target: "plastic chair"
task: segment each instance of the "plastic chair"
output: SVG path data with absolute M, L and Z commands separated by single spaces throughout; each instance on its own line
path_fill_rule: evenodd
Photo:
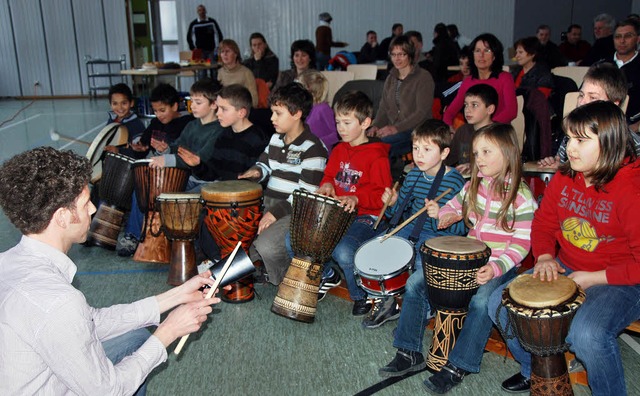
M 521 95 L 517 95 L 517 115 L 515 119 L 510 123 L 515 130 L 518 141 L 520 152 L 522 152 L 524 144 L 525 132 L 525 118 L 523 113 L 524 103 L 524 97 Z
M 354 72 L 354 80 L 375 80 L 376 78 L 378 69 L 376 64 L 351 64 L 347 66 L 347 72 Z
M 566 77 L 573 79 L 578 87 L 580 87 L 582 83 L 584 77 L 589 67 L 583 66 L 561 66 L 552 69 L 551 73 L 555 75 Z
M 327 103 L 333 103 L 333 98 L 338 90 L 346 83 L 350 81 L 354 80 L 354 73 L 350 71 L 322 71 L 321 73 L 326 77 L 329 83 L 327 99 Z
M 579 92 L 570 92 L 565 95 L 563 113 L 563 117 L 567 116 L 569 113 L 577 107 L 577 101 L 579 96 Z M 627 107 L 629 99 L 629 96 L 627 95 L 622 103 L 620 107 L 623 112 L 626 112 Z

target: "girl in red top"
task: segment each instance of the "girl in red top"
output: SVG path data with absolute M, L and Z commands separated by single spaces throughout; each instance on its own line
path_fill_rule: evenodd
M 536 263 L 532 273 L 542 281 L 554 281 L 560 272 L 572 279 L 586 291 L 586 299 L 574 317 L 566 342 L 587 370 L 593 395 L 619 395 L 626 394 L 624 377 L 619 348 L 615 338 L 630 323 L 640 318 L 640 229 L 638 200 L 640 196 L 640 163 L 636 160 L 624 114 L 616 105 L 610 102 L 597 101 L 577 108 L 566 117 L 563 125 L 569 140 L 567 147 L 568 163 L 563 164 L 550 182 L 532 225 L 532 248 Z M 521 372 L 503 382 L 503 389 L 514 392 L 529 389 L 531 358 L 515 338 L 508 341 L 509 349 L 521 366 Z M 495 313 L 501 299 L 503 286 L 492 294 L 489 305 L 489 314 Z M 500 317 L 501 323 L 506 323 L 506 310 L 501 308 Z

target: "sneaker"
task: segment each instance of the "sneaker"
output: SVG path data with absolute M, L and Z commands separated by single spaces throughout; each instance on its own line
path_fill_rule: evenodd
M 354 305 L 352 311 L 352 315 L 355 316 L 361 316 L 365 315 L 370 312 L 372 307 L 372 303 L 370 300 L 366 299 L 362 299 L 354 301 Z
M 322 279 L 320 284 L 318 294 L 318 301 L 321 301 L 326 295 L 328 291 L 340 284 L 341 280 L 340 276 L 337 271 L 334 270 L 331 276 Z
M 137 248 L 138 244 L 138 240 L 134 235 L 129 233 L 125 233 L 123 237 L 119 239 L 117 243 L 116 248 L 117 255 L 123 257 L 127 257 L 132 256 L 135 252 Z
M 441 368 L 441 370 L 423 382 L 424 386 L 429 393 L 444 394 L 461 383 L 464 377 L 468 372 L 462 369 L 457 368 L 448 362 Z
M 398 349 L 398 350 L 393 360 L 385 366 L 379 369 L 379 375 L 382 377 L 398 377 L 408 373 L 423 370 L 426 366 L 426 364 L 422 353 L 403 349 Z
M 386 297 L 388 298 L 376 299 L 372 310 L 362 322 L 362 326 L 365 328 L 371 329 L 379 327 L 388 321 L 398 319 L 400 315 L 400 308 L 393 297 Z

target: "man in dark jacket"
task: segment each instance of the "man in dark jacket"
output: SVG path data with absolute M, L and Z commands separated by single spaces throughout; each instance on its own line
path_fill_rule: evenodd
M 207 16 L 207 12 L 205 6 L 201 4 L 197 8 L 198 17 L 191 22 L 188 28 L 187 37 L 188 44 L 191 51 L 198 50 L 202 51 L 202 59 L 208 59 L 213 63 L 215 62 L 214 55 L 216 44 L 223 40 L 223 36 L 220 28 L 216 20 Z M 206 71 L 202 77 L 206 76 Z

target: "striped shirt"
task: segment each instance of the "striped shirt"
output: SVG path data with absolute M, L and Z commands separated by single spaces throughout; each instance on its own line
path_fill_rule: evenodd
M 477 204 L 478 210 L 482 212 L 483 216 L 479 218 L 475 213 L 470 213 L 469 217 L 473 227 L 469 232 L 468 236 L 483 242 L 491 249 L 491 256 L 489 262 L 494 272 L 494 278 L 502 275 L 515 266 L 519 265 L 529 251 L 531 245 L 530 238 L 532 220 L 537 204 L 529 188 L 523 180 L 519 182 L 518 193 L 515 203 L 515 219 L 512 232 L 508 232 L 498 227 L 496 223 L 497 214 L 502 204 L 501 200 L 494 199 L 490 184 L 493 179 L 488 177 L 483 177 L 478 188 Z M 470 185 L 469 181 L 464 187 L 454 198 L 441 208 L 439 215 L 441 219 L 445 214 L 454 213 L 462 215 L 462 203 Z M 510 223 L 512 220 L 512 210 L 509 210 L 507 217 Z
M 398 194 L 398 198 L 395 205 L 391 207 L 384 213 L 390 220 L 413 188 L 411 193 L 410 201 L 404 209 L 405 213 L 402 217 L 408 217 L 425 207 L 425 200 L 436 176 L 429 176 L 416 167 L 408 173 Z M 465 183 L 465 180 L 457 170 L 451 168 L 445 174 L 438 189 L 437 196 L 449 188 L 452 190 L 442 198 L 441 202 L 446 202 L 450 200 L 461 190 Z M 438 230 L 436 220 L 432 218 L 428 218 L 423 227 L 423 231 L 427 231 L 435 236 L 456 235 L 466 235 L 467 229 L 462 221 L 456 223 L 446 229 Z M 411 229 L 415 226 L 417 219 L 407 226 Z
M 256 164 L 262 172 L 262 181 L 269 177 L 267 187 L 264 193 L 266 210 L 272 213 L 277 220 L 291 213 L 292 192 L 297 189 L 305 189 L 311 191 L 316 191 L 322 179 L 327 159 L 327 150 L 319 138 L 315 136 L 305 123 L 304 132 L 288 145 L 284 141 L 284 134 L 274 134 L 265 150 L 260 156 Z

